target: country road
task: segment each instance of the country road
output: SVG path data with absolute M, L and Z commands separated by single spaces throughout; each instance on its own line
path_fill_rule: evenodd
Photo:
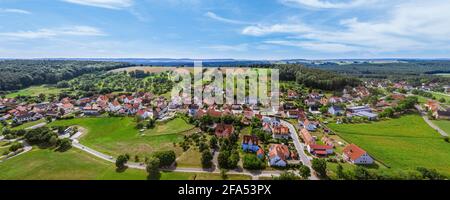
M 448 137 L 449 136 L 448 133 L 447 133 L 437 126 L 430 120 L 429 119 L 427 114 L 419 105 L 415 105 L 416 110 L 417 109 L 424 120 L 429 126 L 435 130 L 441 135 L 444 137 Z

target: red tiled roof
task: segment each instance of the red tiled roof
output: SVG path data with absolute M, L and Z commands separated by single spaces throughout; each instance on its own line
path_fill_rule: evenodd
M 276 156 L 280 157 L 283 160 L 287 160 L 290 154 L 289 150 L 287 146 L 282 144 L 274 144 L 270 146 L 269 158 L 272 158 Z
M 355 160 L 365 154 L 366 154 L 366 151 L 365 151 L 356 145 L 355 144 L 351 144 L 344 148 L 343 153 L 352 160 Z
M 312 144 L 310 145 L 309 145 L 311 149 L 312 149 L 316 152 L 322 150 L 334 149 L 332 148 L 334 147 L 327 145 L 322 145 Z
M 306 144 L 311 145 L 315 144 L 315 140 L 311 135 L 308 130 L 304 128 L 304 129 L 301 130 L 301 133 L 304 140 Z
M 217 124 L 215 130 L 215 135 L 218 137 L 228 137 L 234 132 L 234 128 L 233 125 L 221 124 Z

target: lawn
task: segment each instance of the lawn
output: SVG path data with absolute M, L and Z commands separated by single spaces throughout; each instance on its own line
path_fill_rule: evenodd
M 129 169 L 122 173 L 117 173 L 113 164 L 106 163 L 107 162 L 91 156 L 77 149 L 72 148 L 72 149 L 66 152 L 62 153 L 51 150 L 34 149 L 30 152 L 24 154 L 6 161 L 0 164 L 0 179 L 3 180 L 122 180 L 129 179 L 133 180 L 138 179 L 146 179 L 147 175 L 145 171 Z
M 431 92 L 436 99 L 437 100 L 441 100 L 439 99 L 444 98 L 446 100 L 446 104 L 450 104 L 450 96 L 442 93 L 435 92 Z
M 401 118 L 367 124 L 330 124 L 329 127 L 339 134 L 344 139 L 358 145 L 367 151 L 378 160 L 395 169 L 414 169 L 420 166 L 436 169 L 450 176 L 450 144 L 445 142 L 439 134 L 425 123 L 419 115 L 408 115 Z
M 181 148 L 172 146 L 174 142 L 177 143 L 183 140 L 183 135 L 194 127 L 188 124 L 183 120 L 178 118 L 163 124 L 159 124 L 153 129 L 145 131 L 141 134 L 135 127 L 136 123 L 133 118 L 126 117 L 122 118 L 79 118 L 68 120 L 62 120 L 53 122 L 49 125 L 64 125 L 68 126 L 77 125 L 85 128 L 89 131 L 79 139 L 81 143 L 103 153 L 110 155 L 116 156 L 127 153 L 133 157 L 138 154 L 140 157 L 149 156 L 155 151 L 168 150 L 176 150 L 177 155 L 181 154 Z
M 448 134 L 450 135 L 450 121 L 448 120 L 436 120 L 432 121 L 432 122 Z
M 30 152 L 24 154 L 6 161 L 0 164 L 0 180 L 146 180 L 147 176 L 146 170 L 128 169 L 120 173 L 116 172 L 115 165 L 102 160 L 85 153 L 80 150 L 72 148 L 68 151 L 63 153 L 45 149 L 35 149 Z M 220 174 L 202 173 L 167 172 L 161 172 L 161 180 L 221 180 Z M 247 180 L 251 178 L 243 175 L 228 175 L 229 179 L 238 180 Z
M 39 94 L 43 94 L 47 95 L 54 94 L 56 95 L 60 93 L 63 89 L 57 88 L 53 86 L 43 85 L 39 86 L 34 86 L 23 89 L 18 91 L 14 93 L 11 93 L 5 96 L 8 98 L 14 98 L 20 95 L 21 96 L 38 96 Z
M 190 148 L 189 150 L 181 154 L 182 155 L 178 157 L 177 162 L 177 166 L 180 167 L 189 167 L 200 168 L 202 167 L 201 160 L 201 154 L 197 148 Z

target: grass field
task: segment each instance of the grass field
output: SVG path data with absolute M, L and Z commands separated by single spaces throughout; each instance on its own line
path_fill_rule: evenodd
M 120 173 L 116 172 L 115 165 L 91 156 L 77 149 L 73 148 L 65 153 L 55 152 L 51 150 L 35 149 L 30 152 L 6 161 L 0 164 L 0 180 L 147 180 L 147 175 L 146 170 L 128 169 Z M 221 180 L 220 174 L 202 173 L 167 172 L 161 172 L 161 180 Z M 247 180 L 251 177 L 239 175 L 229 175 L 228 177 L 233 180 Z
M 14 93 L 11 93 L 5 96 L 8 98 L 14 98 L 20 95 L 21 96 L 38 96 L 39 94 L 43 94 L 47 95 L 54 94 L 56 95 L 60 93 L 64 89 L 57 88 L 53 86 L 43 85 L 39 86 L 34 86 L 23 89 L 18 91 Z
M 440 98 L 444 98 L 446 100 L 446 104 L 450 104 L 450 96 L 447 95 L 442 93 L 435 92 L 431 92 L 436 99 L 437 100 L 442 99 Z
M 419 115 L 408 115 L 401 118 L 367 124 L 330 124 L 329 127 L 339 134 L 343 139 L 356 144 L 365 149 L 368 153 L 389 166 L 389 167 L 401 169 L 414 169 L 419 166 L 437 169 L 445 174 L 450 175 L 450 144 L 445 142 L 439 134 L 425 123 Z
M 88 131 L 80 140 L 81 143 L 98 151 L 111 155 L 116 156 L 127 153 L 134 157 L 135 155 L 144 156 L 150 156 L 153 152 L 163 150 L 176 150 L 177 155 L 181 155 L 181 148 L 177 147 L 173 147 L 173 143 L 183 141 L 183 132 L 193 128 L 193 126 L 188 124 L 183 120 L 178 118 L 170 121 L 164 124 L 158 124 L 154 129 L 148 130 L 141 134 L 135 128 L 136 122 L 134 122 L 133 118 L 126 117 L 122 118 L 78 118 L 70 120 L 55 121 L 49 125 L 65 125 L 67 126 L 78 125 L 87 129 Z
M 450 77 L 450 73 L 438 73 L 440 74 L 436 74 L 434 75 L 446 77 Z
M 122 180 L 129 179 L 133 180 L 138 179 L 146 179 L 147 173 L 144 171 L 129 169 L 122 173 L 117 173 L 113 164 L 110 164 L 105 161 L 95 158 L 75 148 L 63 153 L 56 152 L 49 150 L 34 149 L 32 151 L 6 161 L 0 164 L 0 179 L 3 180 L 83 180 Z
M 450 120 L 433 120 L 435 121 L 431 121 L 436 125 L 437 125 L 437 126 L 448 134 L 450 135 Z
M 177 166 L 180 167 L 189 167 L 200 168 L 202 167 L 201 160 L 201 154 L 197 148 L 190 148 L 189 150 L 181 154 L 182 155 L 178 157 L 177 162 Z

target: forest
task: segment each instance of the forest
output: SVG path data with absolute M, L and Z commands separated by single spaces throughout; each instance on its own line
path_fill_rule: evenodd
M 362 82 L 357 78 L 345 75 L 338 74 L 334 72 L 318 69 L 306 67 L 302 65 L 298 64 L 257 64 L 255 65 L 250 65 L 247 67 L 258 68 L 275 68 L 280 70 L 280 81 L 295 81 L 308 87 L 324 90 L 328 90 L 332 91 L 341 90 L 347 86 L 356 86 L 361 84 Z
M 0 91 L 9 91 L 22 89 L 32 85 L 49 84 L 54 84 L 62 80 L 68 80 L 83 74 L 120 68 L 130 66 L 126 63 L 110 62 L 82 61 L 65 60 L 5 60 L 0 62 Z

